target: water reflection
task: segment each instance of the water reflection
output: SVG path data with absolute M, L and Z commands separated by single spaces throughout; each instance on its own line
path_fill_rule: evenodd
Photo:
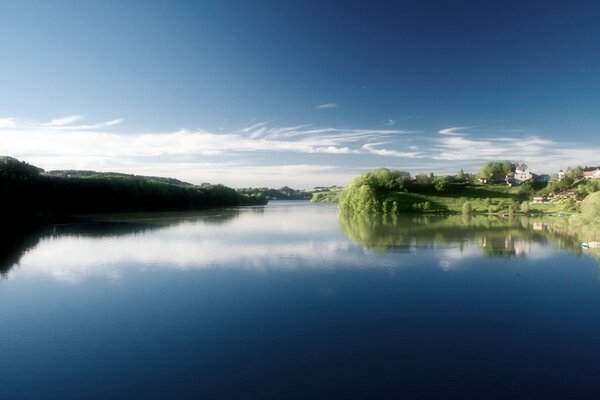
M 339 221 L 342 231 L 354 242 L 366 248 L 381 252 L 392 250 L 399 251 L 408 251 L 414 248 L 427 248 L 457 246 L 461 251 L 468 247 L 476 247 L 485 255 L 491 257 L 539 257 L 541 248 L 548 246 L 578 254 L 583 253 L 581 236 L 568 219 L 550 219 L 522 217 L 512 218 L 504 218 L 492 216 L 432 216 L 392 215 L 375 217 L 371 216 L 342 214 Z M 592 255 L 596 255 L 596 251 L 587 251 Z
M 35 234 L 29 247 L 19 247 L 5 265 L 5 276 L 11 279 L 41 277 L 68 283 L 77 283 L 92 277 L 119 281 L 127 271 L 142 271 L 162 269 L 184 270 L 214 268 L 234 268 L 255 270 L 308 268 L 319 269 L 342 265 L 354 268 L 362 264 L 354 254 L 363 250 L 349 244 L 337 227 L 337 213 L 335 207 L 296 203 L 287 205 L 273 204 L 268 207 L 243 208 L 191 214 L 161 214 L 107 216 L 59 225 Z
M 85 239 L 115 238 L 139 234 L 201 220 L 203 224 L 219 226 L 235 219 L 241 212 L 237 209 L 225 209 L 225 210 L 190 213 L 148 213 L 108 214 L 100 216 L 87 216 L 73 217 L 65 220 L 58 224 L 38 227 L 5 226 L 0 235 L 0 276 L 6 278 L 13 267 L 20 264 L 22 257 L 31 250 L 37 247 L 41 241 L 54 242 L 58 239 L 76 238 L 81 242 L 85 242 Z M 261 214 L 264 207 L 249 207 L 248 211 L 257 214 Z
M 556 251 L 566 251 L 577 255 L 587 254 L 600 258 L 599 249 L 582 250 L 582 232 L 590 233 L 591 228 L 575 229 L 576 225 L 566 219 L 520 218 L 509 219 L 483 216 L 441 216 L 407 215 L 374 217 L 338 215 L 335 206 L 288 202 L 271 204 L 266 207 L 236 208 L 195 213 L 105 215 L 101 217 L 83 218 L 40 229 L 16 233 L 6 228 L 0 251 L 0 273 L 7 279 L 47 279 L 68 283 L 78 283 L 90 278 L 120 281 L 127 272 L 157 270 L 193 270 L 217 268 L 233 268 L 257 271 L 280 270 L 387 268 L 392 269 L 435 265 L 444 270 L 462 269 L 469 259 L 485 257 L 539 259 L 552 257 Z

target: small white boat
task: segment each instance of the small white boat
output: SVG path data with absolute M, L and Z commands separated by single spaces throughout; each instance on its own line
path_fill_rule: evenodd
M 583 242 L 582 245 L 583 248 L 600 248 L 600 242 L 596 241 L 592 241 L 594 242 Z

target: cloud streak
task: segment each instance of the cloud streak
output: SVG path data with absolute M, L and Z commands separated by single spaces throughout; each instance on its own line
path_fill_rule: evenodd
M 84 119 L 85 117 L 81 115 L 70 115 L 72 116 L 68 116 L 54 119 L 50 122 L 44 125 L 49 126 L 62 126 L 69 125 L 75 122 L 77 122 Z
M 318 109 L 333 109 L 338 108 L 338 104 L 334 103 L 324 103 L 326 104 L 321 104 L 316 106 L 315 108 Z
M 460 131 L 466 129 L 468 129 L 468 127 L 450 127 L 452 128 L 447 128 L 439 130 L 438 134 L 442 135 L 453 136 L 461 136 L 464 134 L 459 132 Z

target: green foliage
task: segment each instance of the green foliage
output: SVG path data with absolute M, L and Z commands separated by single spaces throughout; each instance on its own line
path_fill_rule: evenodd
M 394 192 L 403 190 L 410 176 L 407 172 L 399 171 L 393 171 L 385 168 L 381 168 L 365 174 L 355 179 L 344 189 L 340 195 L 340 209 L 347 212 L 353 212 L 371 214 L 379 213 L 383 211 L 382 206 L 387 195 Z
M 576 212 L 578 207 L 574 200 L 555 201 L 550 204 L 528 204 L 533 196 L 544 195 L 555 192 L 556 185 L 564 182 L 527 182 L 521 185 L 512 187 L 505 184 L 483 184 L 464 182 L 459 183 L 447 177 L 436 176 L 431 183 L 426 175 L 418 175 L 420 182 L 407 180 L 408 174 L 404 172 L 403 179 L 400 183 L 390 177 L 391 171 L 381 169 L 355 179 L 340 196 L 340 207 L 342 211 L 374 213 L 420 212 L 451 213 L 462 213 L 464 202 L 469 201 L 473 213 L 492 213 L 511 214 L 534 211 L 538 213 Z M 575 190 L 582 194 L 600 192 L 600 180 L 594 181 L 579 180 L 568 190 Z M 486 163 L 488 169 L 504 170 L 514 168 L 509 162 Z M 367 183 L 371 189 L 358 198 L 359 188 Z
M 576 180 L 581 178 L 583 174 L 583 167 L 579 166 L 576 166 L 576 167 L 568 169 L 565 175 L 566 178 L 572 182 Z
M 341 191 L 337 190 L 333 191 L 334 190 L 330 190 L 328 191 L 314 192 L 310 200 L 315 203 L 325 202 L 326 203 L 335 203 L 339 202 L 339 199 Z
M 470 202 L 469 201 L 465 201 L 462 207 L 462 213 L 465 214 L 471 214 L 472 212 L 472 207 Z
M 600 241 L 600 192 L 597 192 L 590 195 L 582 202 L 581 207 L 580 214 L 576 216 L 572 223 L 572 228 L 578 235 L 582 241 Z
M 176 186 L 189 187 L 194 187 L 191 183 L 184 182 L 177 179 L 152 176 L 140 176 L 136 175 L 112 172 L 100 172 L 85 170 L 54 170 L 49 172 L 45 175 L 61 178 L 75 178 L 98 179 L 125 179 L 149 182 L 163 183 Z M 211 184 L 206 183 L 201 185 L 202 186 Z
M 0 158 L 0 178 L 23 181 L 37 178 L 45 170 L 31 165 L 25 162 L 23 162 L 11 157 L 4 156 Z
M 430 211 L 431 209 L 431 203 L 428 201 L 423 202 L 413 203 L 412 206 L 413 210 L 418 211 L 425 211 L 423 212 Z
M 417 176 L 416 174 L 414 181 L 416 184 L 425 185 L 429 184 L 431 183 L 433 178 L 424 174 L 418 174 Z
M 511 204 L 510 204 L 507 211 L 508 215 L 510 215 L 510 216 L 514 215 L 514 210 L 515 210 L 513 205 Z
M 479 170 L 478 176 L 483 179 L 488 179 L 492 178 L 496 175 L 505 175 L 515 170 L 515 166 L 509 161 L 504 161 L 502 162 L 486 162 L 483 167 Z
M 579 191 L 589 195 L 590 194 L 600 191 L 600 179 L 592 179 L 586 181 L 579 187 Z
M 445 192 L 448 188 L 450 183 L 448 177 L 444 176 L 439 176 L 435 178 L 434 177 L 433 183 L 435 190 L 439 192 Z
M 302 190 L 297 190 L 286 186 L 279 189 L 268 188 L 264 187 L 260 188 L 247 188 L 237 189 L 238 192 L 247 195 L 255 195 L 259 194 L 263 196 L 269 200 L 309 200 L 313 197 L 313 193 Z
M 600 193 L 594 193 L 589 196 L 582 202 L 581 211 L 581 215 L 584 219 L 589 220 L 595 220 L 597 219 L 600 223 Z
M 111 173 L 105 174 L 86 172 L 68 177 L 62 175 L 42 174 L 40 169 L 13 159 L 2 158 L 0 162 L 0 195 L 3 217 L 20 218 L 21 216 L 108 212 L 192 210 L 211 207 L 262 204 L 266 204 L 266 198 L 262 194 L 244 195 L 231 188 L 221 185 L 204 184 L 200 187 L 173 180 L 173 184 L 166 178 L 146 177 Z

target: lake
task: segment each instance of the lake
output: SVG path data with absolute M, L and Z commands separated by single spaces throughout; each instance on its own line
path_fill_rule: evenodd
M 267 206 L 173 214 L 114 215 L 73 221 L 14 236 L 3 245 L 0 257 L 0 399 L 151 399 L 155 398 L 252 399 L 467 399 L 593 399 L 600 397 L 600 259 L 594 251 L 582 249 L 580 240 L 565 228 L 565 219 L 407 216 L 372 218 L 339 216 L 335 205 L 276 201 Z

